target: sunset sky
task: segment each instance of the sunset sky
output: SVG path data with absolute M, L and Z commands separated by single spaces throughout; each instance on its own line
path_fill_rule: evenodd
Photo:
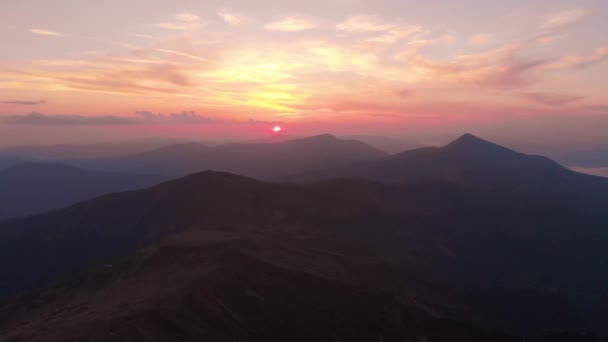
M 256 137 L 270 131 L 278 123 L 289 133 L 312 134 L 324 132 L 394 134 L 417 130 L 483 128 L 494 133 L 538 135 L 550 139 L 554 133 L 600 140 L 608 129 L 608 3 L 604 0 L 532 0 L 528 1 L 470 0 L 450 1 L 346 0 L 270 1 L 160 0 L 12 0 L 0 2 L 0 145 L 60 141 L 67 135 L 77 140 L 150 136 Z

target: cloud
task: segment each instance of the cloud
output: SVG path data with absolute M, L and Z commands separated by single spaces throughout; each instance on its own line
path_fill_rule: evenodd
M 178 21 L 187 22 L 196 22 L 200 20 L 201 19 L 197 16 L 193 14 L 189 13 L 182 13 L 175 16 L 175 17 Z
M 490 34 L 485 33 L 481 33 L 476 35 L 475 35 L 470 39 L 470 43 L 474 45 L 480 46 L 489 44 L 492 40 L 493 36 Z
M 0 116 L 0 123 L 7 124 L 38 125 L 104 125 L 127 124 L 133 123 L 129 120 L 121 117 L 111 116 L 104 116 L 92 117 L 77 115 L 48 115 L 35 112 L 22 115 Z
M 46 104 L 46 101 L 40 100 L 36 101 L 18 100 L 9 100 L 7 101 L 0 101 L 0 103 L 4 104 L 19 105 L 39 105 Z
M 591 55 L 586 56 L 576 55 L 570 55 L 562 57 L 558 60 L 545 66 L 548 69 L 584 69 L 593 65 L 601 63 L 608 59 L 608 47 L 602 47 L 604 48 L 599 48 Z
M 167 22 L 162 22 L 157 25 L 158 27 L 169 30 L 182 31 L 183 31 L 187 30 L 191 28 L 190 24 L 181 23 Z
M 232 11 L 228 9 L 220 9 L 218 12 L 218 16 L 224 20 L 224 22 L 225 22 L 231 25 L 240 25 L 243 21 L 243 16 L 239 14 Z
M 156 51 L 177 56 L 189 58 L 197 61 L 204 62 L 210 62 L 206 59 L 201 57 L 186 53 L 178 51 L 167 49 L 155 49 L 155 51 Z
M 590 10 L 579 8 L 562 11 L 555 13 L 547 17 L 540 27 L 546 30 L 554 30 L 575 24 L 579 22 L 584 19 L 592 13 Z
M 518 44 L 510 45 L 476 54 L 460 55 L 448 60 L 440 61 L 428 58 L 420 55 L 417 47 L 401 55 L 399 59 L 414 69 L 420 77 L 434 81 L 444 81 L 451 82 L 460 86 L 467 83 L 482 87 L 498 89 L 507 89 L 520 88 L 528 85 L 532 82 L 531 73 L 539 70 L 550 61 L 546 59 L 526 59 L 519 56 L 525 46 Z
M 311 20 L 302 18 L 290 17 L 285 17 L 275 22 L 265 25 L 265 28 L 270 31 L 294 32 L 312 29 L 319 27 L 317 23 Z
M 183 111 L 178 113 L 164 114 L 156 113 L 149 111 L 136 111 L 135 114 L 139 117 L 137 120 L 138 123 L 195 123 L 200 124 L 221 123 L 225 123 L 225 120 L 221 119 L 216 119 L 201 115 L 196 112 L 192 111 Z
M 375 34 L 377 35 L 366 39 L 364 42 L 384 45 L 389 44 L 393 44 L 399 41 L 403 38 L 422 32 L 422 27 L 415 25 L 406 25 L 395 23 L 385 23 L 380 21 L 377 17 L 365 15 L 359 15 L 355 16 L 352 16 L 334 26 L 337 30 L 352 34 Z
M 391 25 L 383 24 L 379 23 L 377 18 L 372 16 L 362 15 L 350 17 L 346 20 L 337 24 L 335 28 L 342 31 L 355 32 L 371 32 L 388 31 L 393 27 Z
M 168 30 L 181 31 L 192 31 L 202 28 L 203 24 L 198 16 L 190 13 L 181 13 L 174 16 L 175 21 L 166 22 L 162 22 L 156 25 L 157 27 Z
M 155 113 L 151 111 L 136 111 L 135 114 L 138 118 L 132 121 L 133 123 L 144 124 L 237 124 L 260 125 L 270 125 L 275 124 L 278 122 L 266 121 L 261 121 L 250 118 L 249 120 L 243 121 L 208 117 L 200 114 L 194 111 L 184 111 L 176 113 L 165 114 L 159 113 Z
M 540 93 L 533 92 L 535 93 L 524 93 L 523 96 L 527 99 L 531 101 L 539 103 L 550 106 L 564 106 L 569 104 L 580 100 L 584 97 L 580 96 L 572 95 L 552 94 Z
M 51 36 L 60 36 L 64 35 L 58 32 L 57 32 L 44 29 L 30 29 L 30 32 L 34 34 L 40 35 Z
M 422 28 L 416 25 L 407 25 L 391 23 L 382 23 L 377 17 L 364 15 L 359 15 L 357 16 L 352 16 L 341 22 L 335 25 L 337 30 L 349 32 L 385 32 L 395 34 L 408 34 L 420 31 Z
M 193 111 L 184 111 L 176 113 L 166 114 L 155 113 L 150 111 L 137 111 L 134 116 L 128 117 L 122 117 L 109 115 L 105 116 L 62 115 L 51 115 L 34 112 L 28 114 L 18 115 L 0 116 L 0 124 L 33 125 L 83 126 L 90 125 L 133 125 L 156 124 L 226 124 L 249 125 L 273 125 L 281 122 L 271 121 L 260 121 L 252 118 L 242 121 L 208 117 Z

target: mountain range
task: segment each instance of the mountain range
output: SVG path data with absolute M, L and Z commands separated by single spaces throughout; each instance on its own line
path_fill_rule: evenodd
M 445 146 L 416 149 L 374 160 L 305 173 L 287 178 L 291 181 L 307 182 L 339 178 L 365 179 L 388 183 L 398 183 L 420 178 L 437 179 L 485 191 L 499 191 L 519 194 L 545 202 L 549 201 L 559 205 L 582 208 L 604 210 L 608 201 L 608 182 L 606 178 L 581 174 L 568 169 L 545 157 L 541 156 L 523 154 L 478 138 L 470 134 L 466 134 Z
M 138 173 L 150 173 L 176 177 L 206 170 L 212 170 L 228 172 L 263 179 L 272 179 L 326 167 L 339 166 L 359 161 L 369 160 L 385 156 L 386 153 L 356 140 L 344 140 L 328 134 L 313 137 L 270 143 L 248 143 L 211 146 L 196 143 L 176 144 L 153 150 L 119 158 L 90 160 L 70 161 L 78 165 L 97 169 Z
M 258 174 L 283 180 L 272 182 L 222 172 L 204 171 L 141 190 L 106 195 L 46 214 L 0 222 L 0 298 L 7 300 L 0 310 L 0 341 L 146 340 L 181 341 L 208 339 L 216 341 L 521 341 L 525 335 L 531 341 L 597 341 L 584 333 L 607 334 L 608 315 L 607 269 L 608 213 L 598 200 L 608 195 L 606 179 L 578 174 L 542 157 L 524 155 L 467 134 L 445 147 L 421 149 L 388 156 L 375 152 L 365 161 L 341 159 L 341 166 L 321 165 L 318 171 L 306 171 L 289 177 L 296 168 Z M 268 157 L 312 140 L 300 140 L 291 144 L 250 148 Z M 313 137 L 312 142 L 334 141 L 332 136 Z

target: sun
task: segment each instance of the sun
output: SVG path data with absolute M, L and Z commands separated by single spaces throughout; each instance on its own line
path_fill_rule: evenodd
M 276 126 L 272 129 L 275 133 L 279 133 L 282 129 L 280 126 Z

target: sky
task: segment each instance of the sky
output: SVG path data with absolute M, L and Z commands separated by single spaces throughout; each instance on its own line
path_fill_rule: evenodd
M 539 141 L 608 142 L 608 91 L 608 2 L 601 0 L 512 0 L 409 1 L 399 0 L 309 0 L 305 1 L 127 0 L 82 1 L 78 0 L 10 0 L 0 2 L 0 146 L 27 144 L 165 136 L 195 138 L 249 138 L 270 134 L 272 127 L 280 124 L 286 134 L 306 135 L 319 133 L 395 135 L 412 133 L 469 131 Z

